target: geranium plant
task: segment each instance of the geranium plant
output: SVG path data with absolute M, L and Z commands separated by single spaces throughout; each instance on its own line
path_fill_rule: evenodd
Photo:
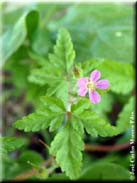
M 95 50 L 92 54 L 90 59 L 90 44 L 95 38 L 89 42 L 83 38 L 79 30 L 79 35 L 73 33 L 74 30 L 72 18 L 69 13 L 68 18 L 64 19 L 56 24 L 55 20 L 49 24 L 48 30 L 42 29 L 43 23 L 38 26 L 39 15 L 37 8 L 32 9 L 28 8 L 24 15 L 18 21 L 13 29 L 8 31 L 1 39 L 3 43 L 2 51 L 3 61 L 9 60 L 4 69 L 13 71 L 11 78 L 16 87 L 12 94 L 18 96 L 20 92 L 25 91 L 26 95 L 19 99 L 20 102 L 24 98 L 23 107 L 28 101 L 32 103 L 34 108 L 28 114 L 24 113 L 17 115 L 10 125 L 11 130 L 7 131 L 10 135 L 1 138 L 0 142 L 2 142 L 1 153 L 7 169 L 13 164 L 13 171 L 9 171 L 5 177 L 6 180 L 18 180 L 31 179 L 56 180 L 64 179 L 79 180 L 88 179 L 103 180 L 107 177 L 113 180 L 120 178 L 123 180 L 123 176 L 127 180 L 131 179 L 131 174 L 126 168 L 127 165 L 123 165 L 116 154 L 105 156 L 96 162 L 96 158 L 90 158 L 85 152 L 86 150 L 97 151 L 101 148 L 103 152 L 113 151 L 113 147 L 110 148 L 97 145 L 109 139 L 111 142 L 120 137 L 121 141 L 126 138 L 124 133 L 130 130 L 130 125 L 129 118 L 134 109 L 134 66 L 130 63 L 124 63 L 106 58 L 103 54 L 103 58 L 94 58 Z M 37 143 L 44 147 L 46 154 L 46 162 L 44 155 L 30 149 L 29 141 L 37 134 L 41 137 L 37 139 Z M 121 110 L 114 124 L 113 119 L 110 122 L 112 108 L 119 97 L 121 104 Z M 17 148 L 20 152 L 13 155 L 17 157 L 16 162 L 8 156 L 10 151 L 16 152 Z M 49 6 L 50 12 L 46 18 L 47 22 L 53 11 L 57 11 L 58 8 Z M 88 54 L 85 50 L 83 56 L 80 50 L 82 46 L 84 50 L 84 42 L 87 46 Z M 69 12 L 75 11 L 79 14 L 80 9 L 76 7 Z M 98 40 L 94 42 L 92 49 L 98 45 Z M 116 150 L 119 146 L 117 140 L 116 142 Z M 70 17 L 71 25 L 67 22 Z M 67 21 L 66 26 L 61 22 Z M 80 17 L 79 24 L 84 17 Z M 16 31 L 17 38 L 13 36 Z M 22 63 L 16 62 L 22 59 Z M 16 103 L 16 111 L 19 107 Z M 98 148 L 93 148 L 95 144 Z M 102 38 L 100 32 L 98 35 Z M 76 40 L 74 36 L 78 36 Z M 125 158 L 122 162 L 126 162 Z M 60 173 L 56 173 L 58 169 Z M 41 18 L 44 15 L 40 14 Z M 53 30 L 56 26 L 56 31 Z M 96 51 L 100 52 L 101 49 Z

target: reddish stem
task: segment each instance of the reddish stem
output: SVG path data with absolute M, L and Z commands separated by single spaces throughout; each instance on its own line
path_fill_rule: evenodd
M 125 149 L 131 146 L 131 145 L 128 141 L 127 143 L 115 145 L 94 145 L 86 144 L 85 146 L 85 150 L 88 151 L 95 151 L 106 152 L 117 151 Z

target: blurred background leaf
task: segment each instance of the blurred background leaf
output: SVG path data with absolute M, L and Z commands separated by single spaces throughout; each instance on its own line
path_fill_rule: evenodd
M 8 28 L 8 29 L 0 38 L 0 42 L 2 46 L 2 57 L 4 63 L 21 45 L 22 45 L 27 35 L 31 38 L 31 36 L 36 28 L 38 23 L 38 15 L 37 11 L 33 10 L 32 11 L 26 12 L 22 15 L 13 27 Z M 32 18 L 33 16 L 33 20 Z
M 65 14 L 57 21 L 50 21 L 49 25 L 50 30 L 56 31 L 60 27 L 66 27 L 70 32 L 72 36 L 74 43 L 77 55 L 77 61 L 81 61 L 86 60 L 92 58 L 99 57 L 124 62 L 133 63 L 134 57 L 133 58 L 134 36 L 134 28 L 133 30 L 134 22 L 134 14 L 133 7 L 120 4 L 99 4 L 101 5 L 94 4 L 90 5 L 80 3 L 82 4 L 77 4 L 69 8 L 67 8 Z
M 84 172 L 80 179 L 83 180 L 130 180 L 130 172 L 121 166 L 116 164 L 111 163 L 107 163 L 103 162 L 104 163 L 98 163 L 94 164 L 90 167 L 85 170 L 85 174 Z

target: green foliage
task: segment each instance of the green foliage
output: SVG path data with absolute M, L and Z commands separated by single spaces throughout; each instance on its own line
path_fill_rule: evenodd
M 103 163 L 105 162 L 101 163 L 102 162 L 98 163 L 92 165 L 83 172 L 83 174 L 80 178 L 80 180 L 92 180 L 90 179 L 95 180 L 130 180 L 130 172 L 128 170 L 117 164 L 111 163 Z
M 111 60 L 116 60 L 122 62 L 133 63 L 134 59 L 133 53 L 134 41 L 133 42 L 134 36 L 134 12 L 133 7 L 122 4 L 116 4 L 112 3 L 108 4 L 103 4 L 105 3 L 99 5 L 95 4 L 87 4 L 83 3 L 81 4 L 76 4 L 68 8 L 64 16 L 59 17 L 58 21 L 54 20 L 50 21 L 48 26 L 51 31 L 57 31 L 60 27 L 64 27 L 68 29 L 72 35 L 72 39 L 74 43 L 77 55 L 76 61 L 90 60 L 89 59 L 98 57 L 105 58 Z
M 114 92 L 120 94 L 118 93 L 125 94 L 123 95 L 130 93 L 134 86 L 135 74 L 134 67 L 130 64 L 123 63 L 119 63 L 115 61 L 107 61 L 103 59 L 94 59 L 96 60 L 91 60 L 78 64 L 81 69 L 82 67 L 83 71 L 83 77 L 87 77 L 94 69 L 99 69 L 97 70 L 101 71 L 102 75 L 103 78 L 107 78 L 110 82 L 110 90 L 112 90 Z
M 82 155 L 81 151 L 84 149 L 84 145 L 82 139 L 82 135 L 79 130 L 74 129 L 73 124 L 72 126 L 73 120 L 72 122 L 67 124 L 64 128 L 61 129 L 55 137 L 52 143 L 51 144 L 50 153 L 53 153 L 51 154 L 56 155 L 56 159 L 57 163 L 61 166 L 62 171 L 66 173 L 71 179 L 76 179 L 80 174 L 80 170 L 82 163 Z
M 23 131 L 28 132 L 32 131 L 33 132 L 42 130 L 48 128 L 50 124 L 50 129 L 51 131 L 55 130 L 61 125 L 62 121 L 63 121 L 65 108 L 62 101 L 60 99 L 52 97 L 44 97 L 42 98 L 43 103 L 42 107 L 35 112 L 26 116 L 22 118 L 24 119 L 18 120 L 12 125 L 16 128 L 20 129 L 21 130 L 25 130 Z
M 75 51 L 73 49 L 73 45 L 71 41 L 71 38 L 67 30 L 65 29 L 60 29 L 60 31 L 59 31 L 57 40 L 56 45 L 54 48 L 54 54 L 49 55 L 49 57 L 52 63 L 56 63 L 57 64 L 58 62 L 58 67 L 62 68 L 65 70 L 63 71 L 69 72 L 72 67 L 75 56 Z
M 31 48 L 33 52 L 39 56 L 44 56 L 45 58 L 52 47 L 52 43 L 51 34 L 48 30 L 44 28 L 42 29 L 39 27 L 34 33 L 31 40 Z
M 61 99 L 60 99 L 56 97 L 52 97 L 44 96 L 45 97 L 41 97 L 41 100 L 45 107 L 49 107 L 49 109 L 50 109 L 54 112 L 65 112 L 65 107 Z
M 102 113 L 107 112 L 111 112 L 112 110 L 113 105 L 114 101 L 114 99 L 113 95 L 109 92 L 103 94 L 101 99 L 101 103 L 95 105 L 94 107 L 95 111 L 99 112 L 100 111 Z
M 30 81 L 40 85 L 48 84 L 49 86 L 47 92 L 48 96 L 41 97 L 41 104 L 37 111 L 25 117 L 21 120 L 17 120 L 14 124 L 14 127 L 20 129 L 24 130 L 26 132 L 35 131 L 39 131 L 47 128 L 51 131 L 59 130 L 56 135 L 54 139 L 51 143 L 50 153 L 56 156 L 56 160 L 58 164 L 61 168 L 63 172 L 72 179 L 77 179 L 80 175 L 80 171 L 82 164 L 82 158 L 83 142 L 82 138 L 84 133 L 84 127 L 88 134 L 94 137 L 100 136 L 105 137 L 110 137 L 118 135 L 121 132 L 117 126 L 113 126 L 105 119 L 103 115 L 99 115 L 96 108 L 90 104 L 89 99 L 81 99 L 71 104 L 71 112 L 67 112 L 68 105 L 68 100 L 66 100 L 71 93 L 68 92 L 67 85 L 73 87 L 72 91 L 76 93 L 76 89 L 73 85 L 73 77 L 72 68 L 74 56 L 73 48 L 70 37 L 68 33 L 65 29 L 60 29 L 56 44 L 54 48 L 54 54 L 49 54 L 49 61 L 30 52 L 31 57 L 37 60 L 40 60 L 39 65 L 40 68 L 35 68 L 33 69 L 29 78 Z M 122 64 L 115 62 L 109 62 L 102 59 L 96 59 L 92 61 L 92 60 L 76 65 L 77 69 L 81 69 L 81 72 L 86 75 L 90 74 L 91 70 L 98 68 L 101 72 L 102 70 L 103 77 L 109 79 L 113 87 L 111 87 L 112 91 L 118 92 L 122 91 L 123 92 L 122 87 L 125 87 L 126 87 L 125 75 L 133 84 L 133 67 L 129 64 Z M 120 88 L 116 81 L 122 78 L 123 84 Z M 50 95 L 56 94 L 57 98 Z M 68 56 L 66 50 L 70 50 Z M 61 72 L 65 72 L 62 78 Z M 74 77 L 74 83 L 76 86 L 76 80 Z M 70 66 L 66 65 L 70 62 Z M 63 97 L 63 101 L 59 99 Z M 110 104 L 108 103 L 107 108 Z M 130 85 L 130 90 L 132 89 Z M 123 93 L 128 93 L 129 91 Z M 65 99 L 64 94 L 66 97 Z
M 101 59 L 96 59 L 84 61 L 84 62 L 76 64 L 83 70 L 83 76 L 89 76 L 90 72 L 95 69 L 100 65 L 104 63 L 105 60 L 100 58 Z
M 114 92 L 124 94 L 128 94 L 133 89 L 134 85 L 134 69 L 132 65 L 128 64 L 116 63 L 118 62 L 112 61 L 105 61 L 105 62 L 97 67 L 102 73 L 104 78 L 108 78 L 106 79 L 110 80 L 110 89 Z
M 130 97 L 129 101 L 128 102 L 123 108 L 118 117 L 117 124 L 117 126 L 121 132 L 123 132 L 129 129 L 130 125 L 131 117 L 132 113 L 134 113 L 135 107 L 135 99 L 134 97 Z
M 37 84 L 42 85 L 47 84 L 45 83 L 50 84 L 52 80 L 52 85 L 60 81 L 61 80 L 62 80 L 60 72 L 57 67 L 54 67 L 51 63 L 47 61 L 47 63 L 45 60 L 45 66 L 39 69 L 36 68 L 31 71 L 31 75 L 29 77 L 29 81 L 30 81 Z
M 112 161 L 110 160 L 115 161 L 113 160 L 117 158 L 113 156 L 112 155 L 109 159 L 105 158 L 104 159 L 105 162 L 101 161 L 96 163 L 97 162 L 92 163 L 92 164 L 85 168 L 81 174 L 81 176 L 77 179 L 80 180 L 98 180 L 96 181 L 103 180 L 126 180 L 130 180 L 130 173 L 127 169 L 120 165 L 119 166 L 120 160 L 117 156 L 118 164 L 110 162 Z M 49 176 L 48 180 L 69 180 L 69 179 L 65 174 L 61 173 L 59 174 L 53 174 L 50 178 Z M 121 156 L 120 158 L 122 158 Z
M 75 114 L 78 115 L 84 111 L 85 110 L 90 108 L 91 107 L 91 103 L 90 103 L 89 99 L 82 99 L 78 101 L 76 102 L 78 103 L 73 104 L 71 107 L 72 114 L 73 113 Z
M 92 112 L 86 111 L 79 114 L 79 118 L 83 123 L 84 126 L 86 130 L 89 134 L 94 136 L 94 134 L 96 134 L 95 137 L 97 134 L 103 137 L 110 136 L 118 135 L 119 133 L 118 129 L 117 128 L 117 127 L 111 125 L 105 121 L 106 120 L 102 118 L 104 117 L 100 117 L 96 112 Z
M 32 167 L 28 162 L 32 163 L 36 165 L 38 165 L 44 161 L 42 160 L 44 160 L 40 154 L 34 151 L 29 150 L 25 150 L 25 151 L 21 153 L 18 159 L 18 162 L 22 168 L 27 169 L 31 169 Z
M 49 90 L 47 91 L 48 93 L 48 95 L 53 95 L 55 92 L 57 97 L 63 96 L 62 97 L 66 105 L 67 101 L 68 95 L 67 96 L 68 90 L 67 81 L 68 79 L 66 74 L 69 72 L 73 65 L 73 62 L 75 57 L 75 53 L 73 49 L 73 45 L 69 34 L 66 29 L 60 29 L 60 31 L 59 31 L 56 44 L 54 48 L 54 52 L 53 54 L 49 54 L 49 60 L 45 61 L 45 64 L 40 69 L 36 68 L 32 70 L 30 75 L 29 77 L 29 81 L 40 85 L 49 84 L 50 86 Z
M 51 175 L 48 180 L 82 179 L 105 180 L 129 180 L 129 172 L 124 167 L 128 168 L 129 164 L 129 158 L 118 156 L 118 159 L 114 156 L 108 157 L 108 154 L 103 160 L 99 158 L 98 163 L 94 163 L 97 159 L 94 155 L 90 157 L 86 153 L 88 163 L 83 163 L 82 151 L 84 150 L 84 139 L 96 144 L 106 140 L 121 133 L 126 132 L 127 136 L 117 137 L 116 144 L 129 141 L 131 134 L 129 122 L 131 114 L 134 110 L 134 97 L 130 98 L 126 105 L 122 100 L 128 98 L 134 87 L 134 81 L 133 52 L 133 9 L 129 6 L 119 4 L 97 5 L 81 4 L 73 5 L 69 4 L 59 5 L 33 3 L 25 6 L 23 5 L 8 12 L 5 5 L 3 16 L 4 28 L 0 34 L 0 42 L 2 42 L 2 58 L 4 62 L 7 61 L 3 68 L 11 75 L 5 79 L 7 84 L 11 84 L 15 87 L 8 92 L 8 97 L 13 96 L 20 96 L 20 94 L 26 95 L 22 105 L 23 107 L 30 101 L 37 110 L 17 121 L 12 125 L 16 128 L 28 132 L 38 132 L 45 137 L 50 136 L 44 139 L 50 146 L 49 150 L 51 155 L 55 156 L 55 160 L 49 169 Z M 79 78 L 85 77 L 89 77 L 90 73 L 97 68 L 102 73 L 102 79 L 108 79 L 110 82 L 110 90 L 101 91 L 97 90 L 101 96 L 101 103 L 97 104 L 92 104 L 88 98 L 78 96 L 78 89 L 77 82 Z M 4 179 L 11 179 L 27 170 L 31 169 L 31 165 L 26 162 L 29 161 L 35 166 L 39 166 L 44 160 L 40 154 L 30 150 L 27 148 L 17 154 L 14 161 L 7 153 L 2 153 L 5 166 L 6 175 Z M 2 151 L 6 152 L 15 150 L 25 144 L 21 138 L 9 137 L 0 138 L 0 142 L 4 142 Z M 119 115 L 116 126 L 111 125 L 111 120 L 108 115 L 115 115 L 114 103 L 118 105 L 123 102 L 123 108 Z M 48 174 L 47 169 L 42 167 L 31 179 L 47 179 Z M 52 169 L 55 162 L 65 174 L 56 175 Z M 86 171 L 85 168 L 90 164 L 92 165 Z M 17 114 L 18 118 L 23 114 Z M 75 49 L 77 54 L 75 59 Z M 25 107 L 24 112 L 28 112 Z
M 7 180 L 13 178 L 18 175 L 19 172 L 20 174 L 19 169 L 19 165 L 16 160 L 12 158 L 8 155 L 10 154 L 4 153 L 3 153 L 1 157 L 2 159 L 2 164 L 1 162 L 3 173 L 2 177 L 0 177 L 0 181 L 5 180 Z
M 31 62 L 27 61 L 28 53 L 27 55 L 27 50 L 25 46 L 21 46 L 10 58 L 10 59 L 9 63 L 8 61 L 4 68 L 7 72 L 8 71 L 12 70 L 12 75 L 7 80 L 7 82 L 11 82 L 18 88 L 17 92 L 15 89 L 15 93 L 20 92 L 24 89 L 25 89 L 28 83 L 27 78 L 27 77 L 29 73 L 30 67 L 30 63 Z M 27 69 L 26 66 L 26 65 L 28 65 Z M 18 79 L 19 77 L 20 79 L 20 80 Z
M 1 137 L 0 140 L 0 144 L 2 151 L 0 152 L 6 152 L 13 151 L 21 147 L 26 143 L 26 139 L 22 138 L 10 137 Z
M 38 14 L 36 10 L 32 10 L 25 12 L 22 16 L 12 28 L 11 28 L 0 37 L 0 43 L 2 46 L 2 56 L 3 62 L 4 62 L 22 45 L 27 35 L 30 36 L 32 36 L 31 35 L 35 29 L 38 23 Z M 31 21 L 31 26 L 30 24 Z M 33 20 L 32 18 L 33 16 Z
M 16 128 L 20 129 L 21 130 L 25 130 L 23 131 L 28 132 L 32 131 L 33 132 L 48 128 L 51 118 L 46 118 L 47 116 L 40 113 L 40 112 L 36 112 L 31 114 L 27 116 L 26 116 L 21 120 L 17 120 L 14 124 L 13 126 Z M 45 110 L 44 112 L 47 114 L 49 112 Z
M 94 109 L 92 106 L 91 108 L 91 104 L 88 99 L 78 101 L 76 104 L 73 104 L 71 110 L 72 108 L 72 113 L 75 119 L 76 118 L 80 124 L 80 120 L 83 124 L 83 125 L 88 133 L 93 136 L 97 136 L 99 135 L 104 137 L 108 136 L 112 136 L 120 134 L 119 133 L 119 129 L 118 131 L 117 127 L 111 125 L 101 116 L 96 112 L 91 111 L 92 108 Z
M 53 54 L 49 54 L 49 61 L 45 62 L 45 66 L 39 69 L 36 69 L 32 70 L 32 72 L 29 78 L 30 81 L 42 85 L 46 83 L 50 84 L 54 85 L 53 84 L 58 86 L 63 79 L 65 79 L 66 76 L 65 72 L 68 72 L 71 68 L 73 64 L 73 61 L 75 57 L 75 53 L 73 49 L 73 47 L 69 33 L 64 29 L 60 29 L 57 40 L 56 45 L 54 48 L 54 52 Z M 62 74 L 65 74 L 65 75 L 62 76 Z M 52 84 L 51 82 L 52 79 Z
M 42 156 L 38 153 L 35 151 L 34 151 L 23 149 L 23 151 L 20 151 L 19 156 L 18 154 L 18 159 L 14 160 L 16 159 L 4 153 L 2 155 L 3 171 L 3 179 L 6 180 L 13 179 L 17 176 L 23 174 L 25 173 L 23 172 L 31 171 L 32 167 L 31 162 L 33 165 L 37 166 L 41 166 L 40 165 L 44 160 Z M 37 172 L 35 175 L 35 179 L 37 175 L 39 175 Z M 29 161 L 30 163 L 28 163 Z

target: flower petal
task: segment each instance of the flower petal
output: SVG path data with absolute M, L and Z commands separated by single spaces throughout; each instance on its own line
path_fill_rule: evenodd
M 79 87 L 86 87 L 86 85 L 88 82 L 88 78 L 80 78 L 77 83 Z
M 89 91 L 89 94 L 90 100 L 93 104 L 100 103 L 101 100 L 101 96 L 97 93 L 99 92 L 93 91 Z
M 96 88 L 99 88 L 103 90 L 108 88 L 109 86 L 110 88 L 110 82 L 107 80 L 100 80 L 96 82 Z
M 85 96 L 88 90 L 87 88 L 83 88 L 81 87 L 78 91 L 78 95 L 83 96 Z
M 100 79 L 101 75 L 101 73 L 97 70 L 95 70 L 91 73 L 90 78 L 93 82 L 95 82 Z

